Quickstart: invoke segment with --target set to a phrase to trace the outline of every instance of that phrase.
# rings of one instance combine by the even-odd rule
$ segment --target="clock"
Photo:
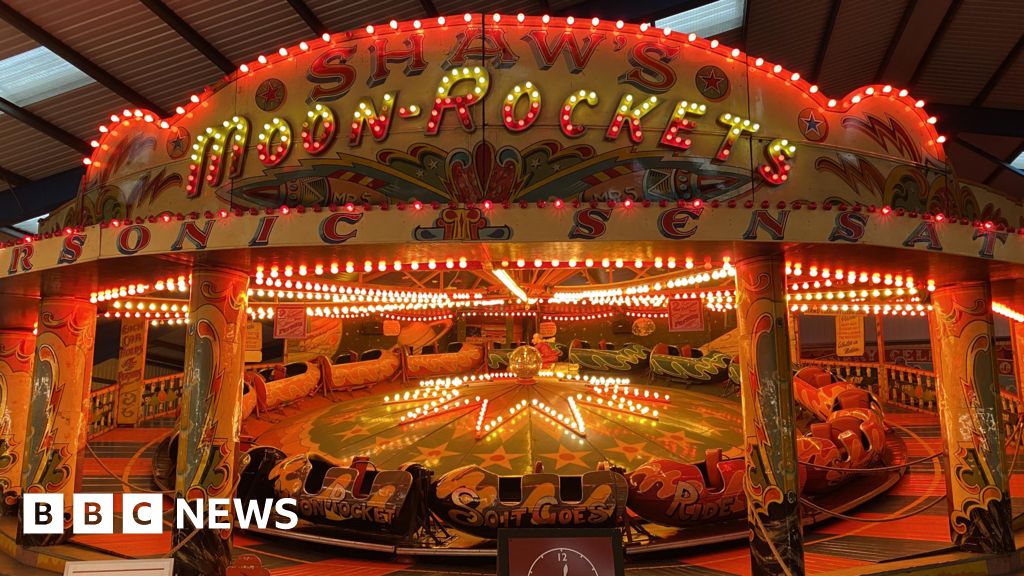
[[[498,534],[498,576],[623,576],[622,534],[620,529],[592,529],[564,528],[560,529],[501,529]]]
[[[599,572],[590,559],[583,553],[575,549],[561,547],[545,551],[534,560],[529,569],[527,576],[599,576]]]

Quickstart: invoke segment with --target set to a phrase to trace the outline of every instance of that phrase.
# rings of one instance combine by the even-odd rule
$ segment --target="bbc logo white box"
[[[163,496],[158,493],[123,493],[122,498],[122,532],[126,534],[159,534],[163,532],[162,520],[163,502]]]
[[[113,494],[83,493],[74,493],[73,498],[73,530],[75,534],[113,534],[113,521],[114,515]]]
[[[64,530],[63,522],[64,506],[64,498],[62,493],[49,494],[45,493],[24,493],[23,498],[23,533],[28,534],[62,534]]]

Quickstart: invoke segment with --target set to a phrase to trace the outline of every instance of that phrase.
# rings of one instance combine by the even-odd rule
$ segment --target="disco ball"
[[[517,378],[525,380],[534,378],[538,373],[542,364],[542,357],[540,352],[534,346],[524,345],[513,350],[509,356],[509,361],[508,365],[509,369]]]
[[[656,327],[654,321],[650,318],[638,318],[633,323],[631,329],[633,335],[640,336],[647,336],[653,333]]]

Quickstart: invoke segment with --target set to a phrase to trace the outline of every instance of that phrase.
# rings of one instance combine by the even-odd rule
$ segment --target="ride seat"
[[[363,352],[360,357],[360,361],[364,361],[378,359],[383,355],[383,351],[379,349],[372,349]]]
[[[686,357],[692,357],[692,349],[690,345],[685,345],[679,348],[679,356]]]
[[[706,456],[705,461],[708,481],[707,486],[717,491],[724,489],[724,479],[718,465],[722,458],[722,448],[710,448],[705,451]]]
[[[834,396],[833,412],[842,409],[854,409],[856,408],[871,409],[871,396],[869,392],[865,390],[856,388],[850,388],[839,392]]]

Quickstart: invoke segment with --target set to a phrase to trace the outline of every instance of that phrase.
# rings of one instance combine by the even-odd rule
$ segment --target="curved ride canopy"
[[[78,198],[50,216],[40,235],[0,247],[0,260],[10,276],[133,255],[370,244],[503,243],[515,242],[736,241],[862,244],[1024,262],[1021,204],[988,189],[959,181],[947,165],[940,137],[920,102],[898,87],[872,85],[835,100],[784,67],[693,35],[612,21],[470,14],[460,17],[401,22],[325,36],[260,57],[184,103],[170,119],[142,110],[123,110],[101,127]]]

